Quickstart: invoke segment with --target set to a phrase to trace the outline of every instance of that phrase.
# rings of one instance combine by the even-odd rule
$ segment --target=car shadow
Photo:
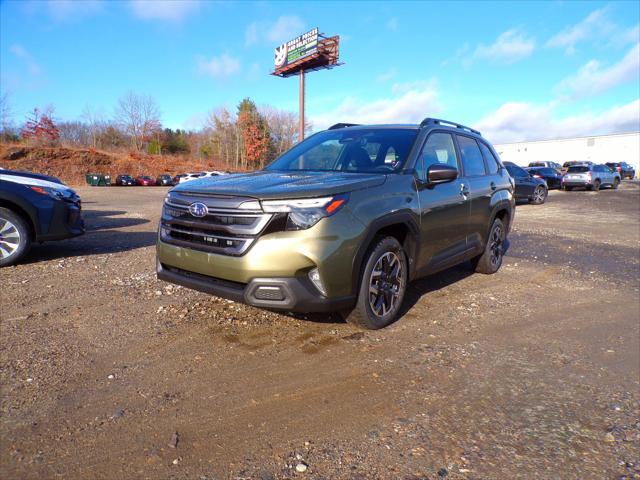
[[[124,211],[87,210],[83,211],[83,215],[85,222],[85,228],[86,232],[129,227],[149,223],[150,219],[121,216],[128,213]]]
[[[396,320],[392,324],[401,320],[420,300],[423,296],[447,287],[468,277],[475,274],[470,261],[466,261],[457,265],[425,277],[410,282],[407,288],[404,299]],[[336,324],[345,323],[344,317],[339,313],[296,313],[290,312],[287,314],[301,321],[307,321],[315,323]],[[510,248],[510,242],[507,237],[504,247],[504,256],[506,256]]]
[[[122,252],[154,245],[156,242],[157,234],[154,227],[151,231],[124,231],[120,229],[142,225],[150,223],[150,219],[125,216],[127,211],[109,210],[86,210],[82,212],[85,220],[85,234],[80,236],[65,240],[46,242],[42,244],[34,243],[29,253],[21,263],[34,263],[40,261],[82,256],[108,254]]]

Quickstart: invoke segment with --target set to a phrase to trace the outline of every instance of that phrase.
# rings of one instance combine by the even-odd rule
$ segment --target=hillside
[[[161,156],[132,153],[120,154],[89,149],[58,147],[30,147],[19,145],[0,144],[0,167],[17,170],[25,170],[54,176],[71,185],[80,185],[85,184],[85,174],[89,173],[110,174],[113,180],[118,174],[143,175],[157,176],[164,173],[175,174],[191,171],[223,169],[225,168],[210,161],[196,159],[184,156]]]

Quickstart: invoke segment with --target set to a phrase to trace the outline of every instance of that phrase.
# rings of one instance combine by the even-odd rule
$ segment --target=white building
[[[554,161],[561,164],[567,161],[591,161],[595,163],[617,162],[624,161],[635,166],[637,172],[639,168],[640,158],[640,132],[625,133],[551,140],[527,141],[493,145],[503,161],[509,161],[525,167],[532,161]]]

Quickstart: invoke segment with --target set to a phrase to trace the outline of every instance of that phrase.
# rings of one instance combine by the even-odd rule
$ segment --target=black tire
[[[573,187],[570,187],[565,185],[565,186],[562,187],[563,190],[568,191],[572,191]]]
[[[503,222],[499,219],[495,219],[491,227],[483,253],[472,260],[472,265],[475,272],[486,274],[495,274],[500,268],[503,260],[504,252],[504,246],[506,239],[506,231]]]
[[[592,186],[590,186],[589,190],[595,191],[599,191],[601,186],[601,184],[600,180],[595,179],[597,180],[594,181]]]
[[[530,203],[534,204],[535,205],[539,205],[544,204],[548,194],[548,191],[544,186],[540,185],[534,190],[534,192],[530,201]]]
[[[612,188],[615,190],[616,189],[618,189],[620,183],[620,179],[619,179],[616,177],[613,182]]]
[[[360,287],[358,293],[357,302],[353,310],[346,315],[347,322],[364,329],[380,329],[392,323],[396,318],[400,310],[405,295],[408,279],[408,265],[406,255],[402,247],[395,237],[376,237],[368,253],[361,275]],[[376,267],[381,267],[377,271]]]
[[[0,208],[0,267],[10,266],[16,263],[28,252],[31,245],[31,231],[27,223],[21,216],[6,208]]]

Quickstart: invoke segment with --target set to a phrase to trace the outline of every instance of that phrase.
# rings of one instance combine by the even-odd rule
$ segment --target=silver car
[[[609,186],[616,190],[621,182],[620,174],[605,165],[595,164],[589,165],[586,164],[570,166],[567,171],[562,180],[562,190],[571,190],[575,187],[583,187],[589,190],[597,191],[602,187]]]

